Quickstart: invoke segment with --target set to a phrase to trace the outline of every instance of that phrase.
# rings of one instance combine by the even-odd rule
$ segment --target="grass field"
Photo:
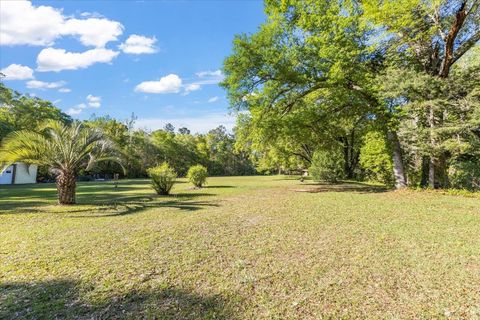
[[[117,189],[110,183],[80,183],[78,190],[78,205],[65,207],[55,206],[55,185],[15,186],[0,186],[0,319],[27,318],[43,319],[66,318],[106,319],[125,318],[174,319],[308,319],[331,318],[385,319],[480,318],[480,199],[413,191],[393,192],[377,187],[359,184],[325,185],[302,184],[296,179],[278,177],[238,177],[210,178],[207,188],[194,191],[183,181],[175,186],[173,197],[155,197],[146,180],[122,181]]]

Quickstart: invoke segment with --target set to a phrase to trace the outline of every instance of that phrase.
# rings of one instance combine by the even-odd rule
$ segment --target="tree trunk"
[[[452,25],[450,30],[445,40],[444,57],[442,62],[440,68],[439,76],[443,78],[447,78],[449,74],[451,66],[455,62],[454,57],[455,40],[463,25],[467,16],[467,1],[463,0],[455,16],[455,20]]]
[[[421,171],[421,175],[420,186],[423,187],[423,188],[428,186],[429,162],[429,157],[425,156],[422,157]]]
[[[343,151],[345,163],[344,166],[345,175],[347,179],[355,179],[355,171],[357,166],[359,154],[355,150],[355,129],[351,129],[349,134],[345,137],[341,137],[340,140],[343,145]]]
[[[444,151],[440,156],[439,158],[437,171],[440,172],[440,176],[441,186],[443,188],[448,188],[450,187],[450,183],[448,173],[448,168],[447,164],[448,160],[448,156]]]
[[[63,171],[57,176],[56,180],[58,195],[58,203],[62,205],[68,205],[76,203],[75,194],[76,196],[76,176],[74,172],[68,171]]]
[[[433,157],[431,156],[429,159],[429,163],[428,180],[428,184],[429,188],[434,189],[435,187],[435,161]]]
[[[403,159],[401,147],[396,132],[390,130],[387,135],[388,139],[390,142],[392,149],[393,157],[393,169],[395,180],[395,185],[397,189],[402,189],[407,187],[405,172],[403,164]]]
[[[435,189],[435,166],[436,160],[434,155],[436,143],[434,134],[435,122],[435,117],[434,108],[430,105],[429,110],[428,122],[430,130],[430,146],[432,150],[429,161],[429,169],[428,182],[429,188]]]
[[[344,165],[344,169],[345,175],[347,179],[351,179],[353,178],[353,174],[351,169],[350,154],[350,148],[348,138],[344,137],[346,138],[342,138],[343,145]]]

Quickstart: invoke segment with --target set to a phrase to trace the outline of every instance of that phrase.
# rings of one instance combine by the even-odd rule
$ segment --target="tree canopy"
[[[448,163],[460,157],[474,156],[478,151],[478,59],[468,54],[478,49],[480,36],[479,1],[423,1],[417,0],[385,1],[269,0],[264,3],[267,20],[254,35],[237,35],[233,42],[233,53],[224,62],[225,80],[222,85],[226,88],[232,107],[244,114],[238,118],[237,135],[242,139],[242,148],[254,155],[257,163],[274,165],[278,167],[308,167],[316,150],[333,150],[339,145],[344,151],[345,173],[348,178],[364,179],[366,171],[359,163],[364,137],[369,131],[382,132],[388,140],[389,148],[382,148],[391,155],[397,186],[402,188],[408,184],[428,184],[432,187],[448,186]]]

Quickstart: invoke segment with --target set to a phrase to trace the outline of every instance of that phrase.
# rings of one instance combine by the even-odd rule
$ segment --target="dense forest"
[[[241,112],[237,127],[238,147],[252,155],[258,168],[285,167],[311,167],[318,172],[333,180],[341,178],[378,180],[397,187],[464,188],[475,189],[480,187],[480,17],[480,1],[416,1],[410,0],[388,1],[268,0],[264,5],[268,18],[256,34],[236,36],[232,54],[224,63],[226,79],[223,83],[233,108]]]

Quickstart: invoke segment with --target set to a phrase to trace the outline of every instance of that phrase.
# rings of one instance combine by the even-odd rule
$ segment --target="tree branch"
[[[459,58],[460,58],[471,48],[480,40],[480,30],[478,30],[474,35],[464,42],[459,47],[455,52],[452,59],[451,64],[455,63]]]
[[[445,54],[440,67],[439,76],[444,78],[448,77],[448,76],[454,55],[454,46],[455,40],[459,32],[462,27],[467,16],[467,11],[466,7],[467,1],[463,0],[461,4],[458,10],[457,9],[455,20],[447,36],[445,43]]]

